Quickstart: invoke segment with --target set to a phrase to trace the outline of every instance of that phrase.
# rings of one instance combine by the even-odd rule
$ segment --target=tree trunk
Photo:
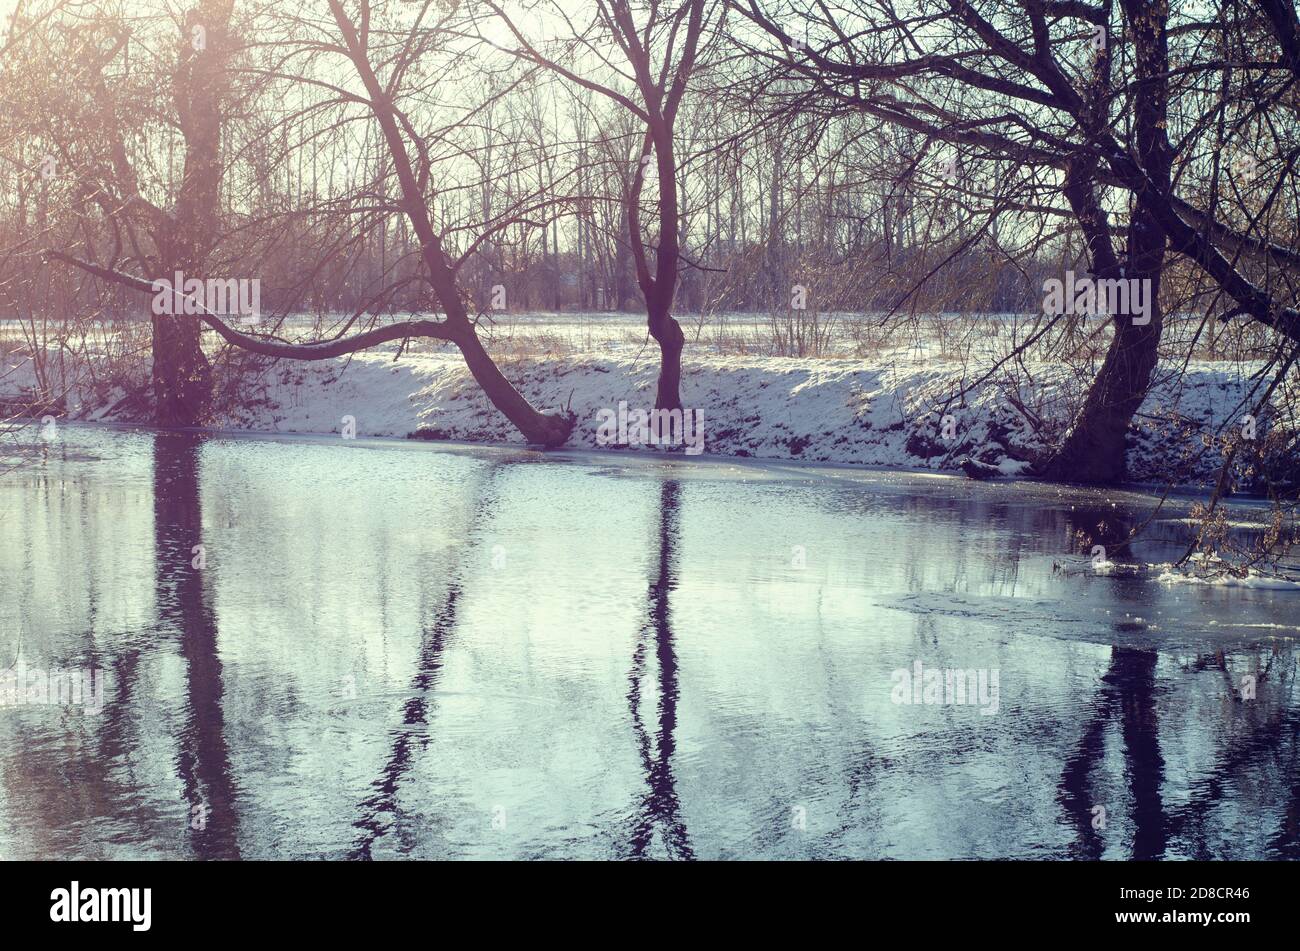
[[[174,315],[156,315],[152,317],[152,377],[154,396],[155,424],[163,428],[199,426],[207,417],[211,381],[210,365],[201,348],[201,324],[196,316]]]
[[[534,408],[505,377],[479,341],[473,322],[469,320],[453,266],[443,248],[441,236],[435,231],[426,201],[416,177],[393,107],[391,95],[381,86],[354,25],[348,18],[339,0],[328,0],[331,12],[343,35],[347,51],[369,96],[372,111],[385,138],[401,190],[403,210],[418,239],[431,286],[446,315],[439,337],[451,340],[458,346],[473,376],[494,406],[502,412],[529,442],[547,446],[562,445],[572,432],[574,417],[572,413],[544,414]]]
[[[223,102],[228,82],[226,70],[231,45],[227,34],[233,11],[233,0],[203,0],[186,15],[179,43],[177,65],[173,80],[173,99],[185,146],[183,175],[174,210],[174,220],[158,236],[162,277],[170,282],[177,270],[188,278],[202,278],[221,209]],[[156,423],[163,427],[189,427],[206,422],[211,386],[211,367],[202,349],[201,322],[195,315],[153,315],[153,381]]]
[[[1156,205],[1160,193],[1169,189],[1171,174],[1171,153],[1165,129],[1168,97],[1164,74],[1167,66],[1166,9],[1161,0],[1124,0],[1124,10],[1133,32],[1136,70],[1140,81],[1135,91],[1135,136],[1139,161],[1153,188],[1138,191],[1128,233],[1128,256],[1121,276],[1146,283],[1151,319],[1144,325],[1134,325],[1132,317],[1116,314],[1114,335],[1101,368],[1063,446],[1040,471],[1045,477],[1077,482],[1112,483],[1124,477],[1127,432],[1133,418],[1145,398],[1157,360],[1162,328],[1159,294],[1167,238],[1158,223]],[[1072,180],[1067,176],[1066,193],[1089,241],[1095,276],[1105,278],[1119,272],[1102,213],[1096,201],[1089,172]]]
[[[1116,317],[1115,333],[1102,366],[1089,391],[1086,401],[1065,442],[1040,473],[1047,478],[1086,483],[1112,483],[1124,478],[1126,438],[1131,420],[1144,399],[1156,361],[1161,329],[1153,302],[1152,323],[1135,328],[1126,317]]]
[[[1151,323],[1136,327],[1129,315],[1114,315],[1114,334],[1102,366],[1065,441],[1039,473],[1050,479],[1101,484],[1120,480],[1124,473],[1127,429],[1146,392],[1156,360],[1160,331],[1160,316],[1154,294],[1158,286],[1158,269],[1151,299]],[[1113,248],[1110,230],[1095,193],[1095,164],[1086,159],[1068,169],[1064,191],[1085,236],[1094,277],[1101,280],[1121,278],[1126,274]]]
[[[678,321],[666,311],[651,319],[650,332],[659,345],[661,354],[660,370],[658,379],[655,409],[680,409],[681,357],[686,339]]]
[[[566,442],[572,431],[575,419],[572,413],[546,414],[534,408],[504,375],[483,347],[473,327],[469,324],[467,332],[458,332],[453,340],[460,350],[473,377],[493,405],[500,410],[530,443],[550,447],[560,446]]]

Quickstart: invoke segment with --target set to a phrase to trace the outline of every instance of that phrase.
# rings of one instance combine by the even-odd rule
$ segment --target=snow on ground
[[[1060,367],[1034,367],[1038,385],[1031,392],[1006,382],[981,384],[962,399],[959,391],[970,382],[959,367],[911,361],[872,366],[857,361],[714,356],[684,360],[682,396],[684,406],[702,413],[705,451],[716,455],[952,470],[968,454],[1014,476],[1062,429],[1080,389]],[[340,431],[344,415],[354,417],[359,435],[421,436],[468,441],[517,442],[521,438],[504,417],[491,406],[455,354],[422,354],[394,360],[390,354],[369,353],[328,364],[282,364],[269,371],[255,405],[220,421],[231,428],[319,433]],[[1136,481],[1160,482],[1176,471],[1186,483],[1213,478],[1220,460],[1200,438],[1236,415],[1247,385],[1216,368],[1192,367],[1177,393],[1161,386],[1151,394],[1134,426],[1129,454],[1129,476]],[[599,410],[652,408],[657,374],[655,355],[560,359],[526,358],[504,362],[503,371],[536,407],[552,412],[570,406],[578,418],[570,445],[598,448]]]
[[[1009,477],[1023,473],[1037,453],[1060,440],[1087,386],[1061,364],[1030,364],[1018,375],[1034,384],[1015,383],[1004,371],[985,381],[963,364],[903,350],[887,351],[868,359],[804,359],[714,354],[688,344],[683,367],[682,403],[702,413],[705,451],[714,455],[953,470],[967,455]],[[485,398],[453,349],[418,352],[373,351],[319,363],[281,362],[239,382],[241,407],[214,420],[216,427],[262,431],[314,433],[339,432],[347,415],[355,419],[356,434],[511,443],[522,438]],[[1128,476],[1134,482],[1194,484],[1214,480],[1222,459],[1213,434],[1238,428],[1253,366],[1193,362],[1178,385],[1156,384],[1130,430]],[[578,420],[570,445],[597,448],[598,412],[653,407],[658,354],[656,348],[628,344],[599,351],[500,357],[501,369],[535,406],[548,412],[571,408]],[[101,386],[98,392],[74,386],[67,399],[70,412],[82,418],[148,422],[139,400],[118,404],[125,391]],[[34,380],[17,355],[11,355],[0,368],[0,400],[30,388]],[[1297,424],[1296,409],[1278,408],[1277,415],[1292,432]]]

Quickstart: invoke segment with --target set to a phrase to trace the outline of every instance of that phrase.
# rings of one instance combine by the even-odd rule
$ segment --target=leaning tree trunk
[[[1086,483],[1112,483],[1124,477],[1127,434],[1132,420],[1144,400],[1157,361],[1162,322],[1158,298],[1165,236],[1155,227],[1139,201],[1129,233],[1128,268],[1123,267],[1114,252],[1104,212],[1096,201],[1091,164],[1069,169],[1065,192],[1088,241],[1094,277],[1100,280],[1135,278],[1148,281],[1149,323],[1135,324],[1132,315],[1113,315],[1113,334],[1105,359],[1063,444],[1038,472],[1047,478]]]
[[[1157,221],[1158,194],[1169,189],[1172,159],[1165,128],[1168,102],[1166,79],[1167,53],[1165,26],[1167,7],[1163,0],[1124,0],[1124,10],[1133,34],[1138,81],[1135,94],[1135,135],[1139,162],[1153,188],[1138,190],[1128,233],[1127,265],[1121,273],[1112,249],[1104,215],[1096,201],[1090,168],[1069,170],[1065,191],[1088,240],[1095,274],[1102,279],[1117,276],[1146,283],[1150,320],[1145,325],[1135,325],[1131,316],[1115,315],[1114,334],[1104,362],[1063,445],[1039,471],[1045,477],[1085,483],[1112,483],[1125,475],[1125,450],[1129,426],[1145,398],[1157,360],[1162,328],[1159,294],[1167,238]]]
[[[547,414],[535,409],[501,372],[479,340],[458,285],[454,265],[443,248],[442,239],[434,227],[424,191],[416,175],[393,104],[392,92],[383,88],[369,60],[367,50],[356,27],[346,13],[340,0],[328,0],[329,8],[343,36],[346,54],[353,64],[369,98],[370,107],[387,144],[401,192],[401,207],[418,239],[431,288],[445,313],[445,320],[434,335],[457,344],[473,376],[495,408],[499,408],[529,442],[549,446],[563,445],[570,435],[576,420],[570,412]]]
[[[1156,361],[1161,330],[1156,305],[1153,300],[1151,324],[1134,327],[1128,317],[1116,316],[1115,333],[1102,366],[1091,387],[1085,402],[1064,443],[1039,473],[1047,478],[1086,483],[1113,483],[1124,477],[1126,441],[1129,426],[1145,397]]]
[[[502,412],[529,442],[548,447],[556,447],[566,442],[572,431],[576,419],[569,413],[555,414],[544,413],[533,407],[504,375],[482,345],[472,325],[466,321],[453,338],[475,380],[495,407]]]

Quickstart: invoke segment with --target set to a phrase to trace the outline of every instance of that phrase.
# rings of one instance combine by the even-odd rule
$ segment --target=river
[[[1171,561],[1187,546],[1186,500],[1174,499],[1129,543],[1126,536],[1156,505],[1151,494],[786,464],[332,438],[160,433],[145,429],[60,425],[48,440],[29,429],[0,447],[0,670],[84,673],[102,686],[102,704],[43,702],[30,688],[0,707],[0,856],[7,858],[1252,858],[1300,856],[1300,710],[1295,693],[1300,593],[1166,582],[1132,566]],[[1094,570],[1085,551],[1103,543],[1113,570]],[[1232,518],[1251,523],[1259,509],[1234,505]]]

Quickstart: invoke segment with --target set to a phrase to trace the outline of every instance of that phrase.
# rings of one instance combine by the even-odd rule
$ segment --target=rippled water
[[[0,857],[866,857],[1295,857],[1300,854],[1300,778],[1295,681],[1300,594],[1160,584],[1147,575],[1093,573],[1079,553],[1079,532],[1120,561],[1168,561],[1185,545],[1180,502],[1129,546],[1117,543],[1153,503],[1141,495],[803,467],[304,438],[209,437],[69,426],[52,442],[1,448],[0,516],[0,668],[103,670],[104,710],[34,702],[0,706]],[[896,673],[916,666],[996,673],[996,703],[901,703]],[[1255,677],[1256,699],[1238,699],[1242,676]]]

